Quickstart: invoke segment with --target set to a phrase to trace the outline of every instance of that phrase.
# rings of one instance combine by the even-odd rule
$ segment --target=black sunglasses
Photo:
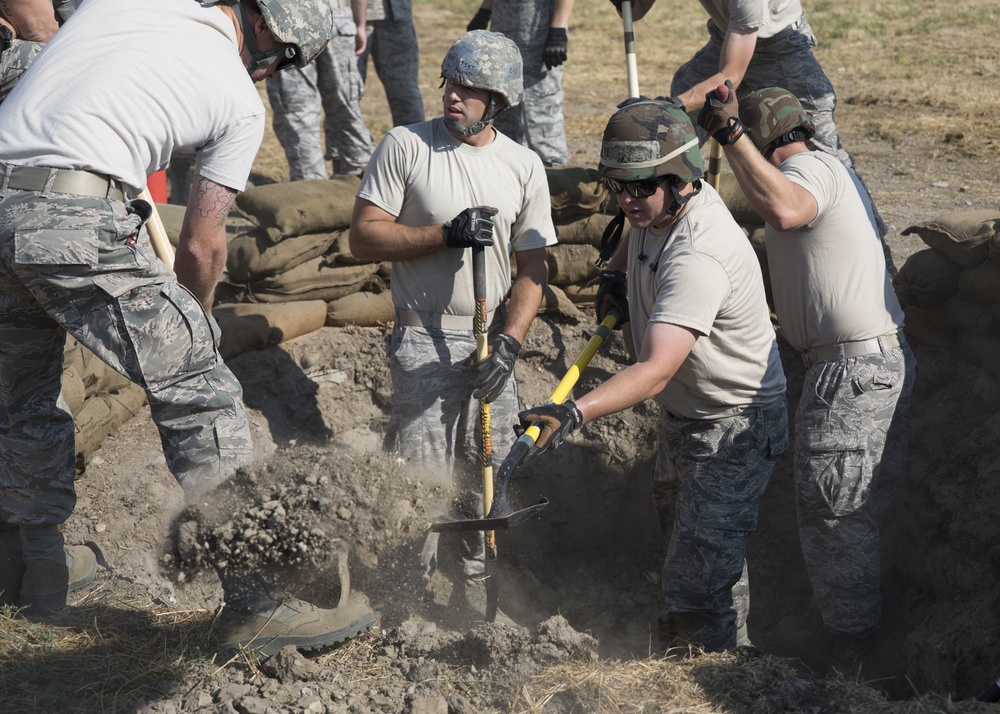
[[[616,195],[620,195],[621,191],[625,191],[634,198],[645,198],[651,196],[661,184],[667,180],[666,176],[649,179],[634,181],[619,181],[605,177],[605,182],[608,189]]]

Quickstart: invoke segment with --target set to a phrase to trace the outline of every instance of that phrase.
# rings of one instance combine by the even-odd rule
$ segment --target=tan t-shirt
[[[701,0],[701,3],[718,27],[724,31],[731,29],[756,29],[759,38],[769,38],[795,24],[803,14],[802,8],[799,0]]]
[[[776,313],[783,333],[791,345],[801,351],[848,341],[860,341],[897,331],[903,325],[903,314],[887,273],[880,241],[876,232],[870,199],[857,178],[835,158],[823,152],[814,151],[795,155],[784,161],[780,168],[785,177],[812,193],[818,205],[818,214],[810,224],[799,229],[781,232],[765,226],[765,239]]]
[[[750,244],[715,190],[705,184],[700,193],[690,200],[678,218],[664,229],[632,230],[629,237],[628,292],[632,335],[638,353],[641,349],[648,322],[672,323],[701,333],[692,350],[658,398],[673,415],[689,418],[710,419],[736,415],[750,408],[774,404],[782,398],[786,385],[766,302],[760,268]]]
[[[485,147],[473,147],[459,141],[448,132],[441,118],[392,129],[376,148],[357,194],[397,217],[397,222],[413,227],[446,223],[469,206],[486,205],[499,209],[494,218],[494,245],[487,249],[487,306],[491,311],[503,300],[511,286],[511,257],[514,252],[537,249],[556,244],[548,186],[543,165],[535,153],[497,132],[495,140]],[[393,263],[391,291],[395,306],[399,309],[470,316],[475,314],[470,250],[447,249],[421,258]]]

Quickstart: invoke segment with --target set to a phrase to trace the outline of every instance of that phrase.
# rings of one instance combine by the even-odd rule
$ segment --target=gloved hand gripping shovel
[[[513,473],[530,455],[541,432],[542,422],[535,422],[521,434],[500,466],[495,479],[490,488],[491,504],[487,503],[486,518],[480,519],[434,523],[430,529],[439,532],[478,530],[487,531],[487,557],[489,557],[489,542],[493,529],[506,528],[519,524],[542,510],[550,502],[545,497],[541,498],[527,507],[516,511],[512,510],[509,500],[509,488]],[[584,349],[551,394],[547,403],[563,403],[582,373],[621,317],[617,309],[612,308],[590,339]]]

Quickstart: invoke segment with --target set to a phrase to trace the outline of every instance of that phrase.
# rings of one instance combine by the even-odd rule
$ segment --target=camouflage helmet
[[[626,104],[611,117],[603,134],[600,161],[598,172],[602,177],[623,181],[635,181],[664,176],[675,176],[685,182],[693,182],[703,177],[704,170],[697,134],[687,114],[678,107],[663,101],[640,99]]]
[[[454,42],[443,60],[441,71],[442,77],[456,85],[489,91],[501,95],[507,106],[512,108],[523,101],[523,83],[522,60],[518,47],[512,40],[501,34],[484,30],[476,30],[465,33]]]
[[[740,101],[740,119],[744,125],[746,132],[758,149],[762,150],[770,144],[798,128],[806,135],[805,139],[811,138],[815,133],[813,121],[796,97],[787,90],[775,87],[756,90]]]
[[[333,17],[329,0],[256,0],[258,6],[266,24],[276,39],[283,44],[293,46],[296,50],[294,64],[299,67],[304,67],[313,61],[325,48],[333,34]]]

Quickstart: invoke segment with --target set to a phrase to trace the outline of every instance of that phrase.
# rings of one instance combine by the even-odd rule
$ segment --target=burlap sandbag
[[[904,330],[907,336],[919,343],[929,347],[954,348],[956,343],[956,337],[953,331],[939,328],[927,321],[925,309],[910,304],[904,311]]]
[[[980,304],[968,301],[956,295],[950,298],[941,307],[924,310],[923,315],[927,323],[933,327],[952,332],[966,332],[985,335],[991,333],[993,319],[991,305]]]
[[[250,282],[256,279],[285,272],[303,263],[326,254],[339,237],[346,235],[346,230],[315,234],[307,234],[283,238],[277,242],[272,242],[266,231],[258,228],[236,236],[228,243],[227,262],[227,269],[230,279],[239,282]]]
[[[82,345],[78,345],[78,357],[74,360],[73,364],[84,385],[87,399],[101,392],[113,392],[132,384],[129,380],[107,365],[92,352]],[[64,371],[68,368],[64,362]]]
[[[376,293],[364,291],[352,294],[328,302],[326,310],[326,326],[339,326],[347,325],[368,326],[383,325],[394,320],[394,308],[390,291]]]
[[[552,217],[554,221],[564,222],[598,213],[612,213],[618,210],[617,201],[608,191],[599,177],[595,169],[566,165],[546,168],[550,196]]]
[[[542,299],[537,313],[550,315],[558,314],[576,321],[586,318],[577,306],[570,299],[563,290],[554,285],[546,285],[543,289]]]
[[[580,283],[595,277],[599,274],[600,270],[595,263],[599,252],[589,245],[556,245],[548,247],[548,283],[559,286]]]
[[[958,292],[959,276],[962,270],[962,266],[935,249],[927,248],[912,254],[906,260],[893,281],[898,298],[903,305],[913,305],[923,308],[931,308],[938,307]]]
[[[718,192],[736,221],[741,224],[763,225],[764,221],[748,202],[734,175],[725,171],[720,174]]]
[[[1000,302],[1000,265],[988,260],[977,266],[963,269],[959,275],[958,284],[958,295],[965,300],[976,303],[989,304]]]
[[[251,349],[261,349],[319,329],[324,326],[326,318],[326,301],[318,300],[268,304],[250,303],[217,306],[212,312],[222,331],[220,343],[220,352],[225,360]]]
[[[264,302],[275,302],[313,300],[322,300],[327,302],[361,290],[379,271],[379,264],[368,264],[352,266],[329,266],[323,256],[306,262],[286,272],[260,279],[250,284],[250,291],[255,301]]]
[[[63,369],[61,388],[61,395],[65,399],[71,414],[76,415],[80,410],[87,399],[86,388],[76,366],[70,366]]]
[[[985,336],[968,333],[958,333],[958,354],[965,359],[978,365],[1000,379],[1000,336]]]
[[[579,305],[593,305],[599,285],[597,280],[591,280],[580,283],[560,286],[562,290],[573,303]]]
[[[75,446],[78,470],[82,470],[81,466],[86,464],[108,436],[117,433],[118,428],[140,413],[146,402],[145,390],[134,384],[128,382],[128,386],[114,392],[102,392],[87,399],[78,413],[74,414],[74,419],[76,431]]]
[[[988,258],[990,241],[996,235],[997,227],[1000,222],[1000,214],[994,210],[976,210],[951,213],[943,215],[934,220],[918,223],[903,230],[902,235],[916,234],[928,245],[964,267],[972,267],[980,264]]]
[[[372,261],[358,259],[350,252],[349,237],[349,230],[336,232],[337,236],[327,251],[327,255],[336,260],[336,264],[347,265],[351,265],[364,264]]]
[[[175,248],[178,246],[179,236],[183,223],[184,215],[186,211],[186,206],[175,205],[171,204],[155,203],[156,209],[169,241]]]
[[[596,214],[589,216],[575,219],[568,222],[558,223],[555,226],[559,244],[566,245],[589,245],[599,248],[603,234],[612,217],[605,214]]]
[[[339,175],[327,180],[310,180],[270,184],[255,187],[241,193],[236,197],[236,209],[254,224],[264,229],[272,241],[276,242],[285,237],[316,233],[324,233],[347,228],[350,224],[356,193],[361,181],[357,176]]]

